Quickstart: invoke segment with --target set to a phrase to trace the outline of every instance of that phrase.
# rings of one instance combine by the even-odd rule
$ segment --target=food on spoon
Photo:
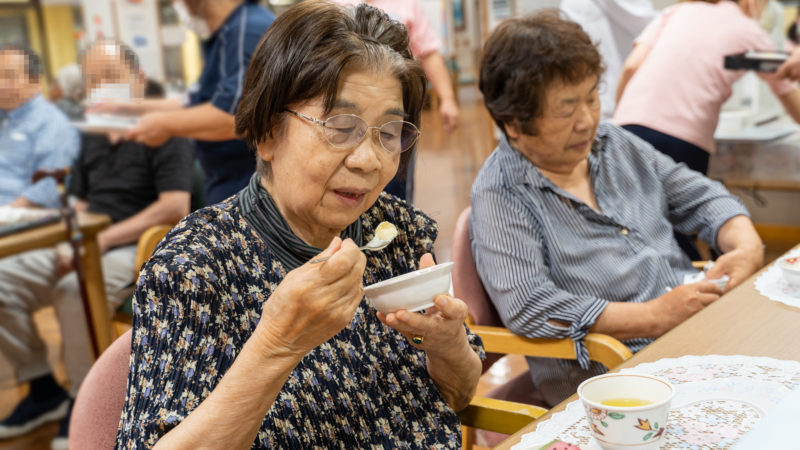
[[[375,230],[375,237],[382,241],[391,241],[397,236],[398,232],[396,227],[392,223],[384,221],[379,224]]]

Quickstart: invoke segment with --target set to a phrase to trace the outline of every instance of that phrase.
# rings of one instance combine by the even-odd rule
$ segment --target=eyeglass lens
[[[325,135],[330,144],[336,147],[346,148],[358,144],[363,138],[368,129],[367,123],[362,119],[354,115],[344,114],[328,118],[325,122]],[[413,146],[419,134],[417,128],[411,123],[399,120],[388,122],[379,127],[379,138],[382,145],[386,150],[392,153],[401,152],[407,150]]]

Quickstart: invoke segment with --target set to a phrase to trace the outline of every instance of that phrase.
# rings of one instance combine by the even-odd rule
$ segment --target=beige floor
[[[469,189],[481,165],[493,147],[488,116],[482,105],[476,88],[472,86],[462,87],[459,93],[462,106],[461,127],[450,136],[441,131],[438,117],[427,110],[423,114],[422,134],[416,172],[416,204],[440,223],[440,235],[434,247],[438,261],[449,260],[452,233],[458,214],[469,204]],[[52,307],[39,312],[36,316],[37,325],[50,350],[51,360],[56,368],[56,376],[61,382],[66,380],[63,365],[56,363],[60,356],[60,335]],[[0,450],[48,450],[50,441],[57,431],[57,424],[51,424],[40,428],[25,436],[14,440],[0,441]],[[482,380],[479,393],[487,391],[525,368],[524,360],[517,359],[496,368]],[[19,388],[0,383],[0,417],[6,416],[26,392],[26,388]],[[0,360],[0,381],[8,369]]]

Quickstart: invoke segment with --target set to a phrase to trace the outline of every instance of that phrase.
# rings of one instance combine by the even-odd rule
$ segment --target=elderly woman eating
[[[526,19],[512,19],[499,25],[485,45],[479,84],[488,110],[505,135],[480,172],[472,188],[471,238],[478,272],[505,325],[517,334],[539,338],[572,338],[579,361],[529,359],[532,381],[551,405],[571,394],[582,380],[605,370],[601,365],[589,362],[582,340],[588,332],[604,333],[622,340],[635,352],[712,302],[760,268],[763,258],[762,244],[742,204],[721,186],[655,150],[651,145],[618,127],[600,121],[599,79],[604,69],[595,45],[578,25],[561,19],[547,11]],[[683,285],[685,276],[697,273],[672,236],[674,228],[684,233],[695,232],[721,254],[703,281]]]
[[[261,39],[247,71],[243,99],[236,116],[236,129],[257,149],[259,169],[247,187],[235,196],[187,217],[166,237],[142,271],[137,288],[128,393],[118,435],[119,448],[306,448],[335,446],[341,448],[459,448],[461,426],[455,412],[467,405],[477,387],[482,351],[480,340],[465,328],[466,304],[455,298],[441,294],[424,314],[403,310],[381,315],[364,299],[362,287],[433,263],[429,253],[437,232],[435,222],[402,201],[380,192],[410,155],[416,141],[426,79],[409,52],[406,29],[375,8],[363,5],[350,10],[324,2],[306,1],[282,14]],[[400,233],[387,248],[364,255],[358,248],[383,220],[395,224]]]

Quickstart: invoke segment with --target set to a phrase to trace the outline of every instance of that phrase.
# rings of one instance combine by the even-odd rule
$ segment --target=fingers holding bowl
[[[416,313],[405,310],[400,310],[386,314],[378,312],[378,317],[383,323],[404,335],[414,347],[426,350],[434,349],[444,351],[460,344],[462,339],[467,339],[463,323],[467,315],[467,307],[462,300],[446,295],[439,295],[435,300],[435,306],[426,310],[425,313]]]

